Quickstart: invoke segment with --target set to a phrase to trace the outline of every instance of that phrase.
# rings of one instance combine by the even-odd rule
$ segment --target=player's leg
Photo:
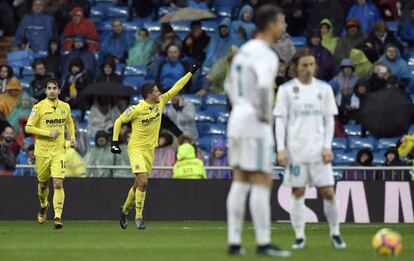
[[[291,224],[293,229],[295,233],[295,241],[293,245],[292,244],[292,249],[303,249],[306,243],[305,230],[305,205],[304,200],[305,202],[304,194],[305,196],[305,187],[298,188],[292,188],[292,198],[290,214]]]
[[[247,174],[242,171],[238,168],[233,169],[233,181],[228,195],[226,204],[227,206],[228,239],[229,249],[229,255],[245,255],[245,250],[241,247],[242,239],[241,241],[242,234],[242,230],[245,213],[246,200],[250,189],[250,184],[248,183],[248,179]]]
[[[63,188],[63,178],[53,178],[53,185],[54,189],[53,200],[53,205],[55,214],[54,219],[54,225],[56,229],[60,229],[63,227],[62,220],[62,215],[65,197],[64,189]]]
[[[37,218],[39,224],[43,224],[47,218],[47,214],[49,207],[48,197],[49,193],[49,182],[51,173],[50,172],[50,158],[40,157],[36,157],[35,170],[38,180],[38,187],[37,191],[40,204],[40,209],[39,209]]]
[[[145,229],[145,226],[143,220],[143,212],[144,206],[147,187],[148,181],[148,174],[146,173],[138,173],[136,176],[134,184],[135,192],[135,205],[136,211],[135,222],[137,226],[138,229]]]

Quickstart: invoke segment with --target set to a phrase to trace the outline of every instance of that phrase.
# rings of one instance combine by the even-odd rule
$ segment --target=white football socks
[[[250,203],[249,201],[250,212],[252,217],[255,230],[256,242],[258,246],[262,246],[267,245],[271,243],[271,217],[270,202],[271,188],[267,186],[259,185],[252,185],[250,196]]]
[[[305,199],[304,197],[296,198],[293,194],[292,196],[292,201],[290,214],[291,222],[293,228],[295,232],[296,239],[305,238],[305,202],[304,204]]]
[[[242,229],[245,213],[245,208],[247,196],[249,192],[250,188],[250,184],[248,183],[237,181],[233,181],[227,198],[227,212],[228,234],[228,241],[229,245],[241,245],[241,241]]]
[[[330,200],[324,199],[323,203],[324,205],[324,212],[330,228],[330,235],[340,235],[339,227],[338,208],[338,204],[336,198],[332,199],[334,200]]]

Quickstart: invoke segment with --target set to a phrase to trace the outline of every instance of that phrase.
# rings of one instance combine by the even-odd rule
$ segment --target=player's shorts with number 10
[[[65,154],[60,154],[62,155],[57,155],[53,157],[42,157],[36,156],[35,169],[39,182],[44,182],[49,181],[50,177],[55,178],[59,178],[64,179],[65,177],[66,163],[66,159]]]

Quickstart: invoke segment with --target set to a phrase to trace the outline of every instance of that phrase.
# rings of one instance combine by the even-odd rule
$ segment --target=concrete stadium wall
[[[151,179],[145,204],[144,217],[148,220],[226,220],[226,198],[230,185],[230,180],[177,180]],[[373,222],[395,223],[400,222],[413,223],[413,202],[414,184],[410,182],[349,181],[347,182],[338,182],[336,187],[337,197],[340,202],[340,218],[342,222],[368,223]],[[118,208],[123,202],[132,183],[132,179],[92,178],[67,178],[65,182],[65,191],[66,197],[63,216],[64,220],[115,220],[118,216]],[[36,179],[31,177],[0,177],[0,220],[35,220],[38,210],[37,187]],[[289,221],[290,189],[283,186],[277,181],[273,187],[272,198],[272,219],[276,221]],[[309,188],[306,194],[306,203],[307,207],[306,216],[308,222],[326,221],[323,214],[323,201],[314,188]],[[52,191],[49,196],[50,203],[52,200]],[[52,210],[49,217],[52,218]]]

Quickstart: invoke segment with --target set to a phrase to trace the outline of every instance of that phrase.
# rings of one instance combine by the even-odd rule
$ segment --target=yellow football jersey
[[[65,125],[72,141],[75,139],[74,127],[69,104],[59,100],[52,102],[46,98],[35,105],[33,107],[26,126],[26,133],[36,134],[35,147],[35,156],[48,157],[53,157],[53,156],[61,153],[65,153]],[[57,130],[60,134],[58,137],[54,138],[49,137],[49,135],[52,130]]]
[[[132,126],[132,131],[128,147],[130,147],[147,150],[155,148],[158,144],[159,130],[160,130],[162,114],[166,103],[182,89],[190,79],[193,74],[188,73],[180,79],[169,91],[160,96],[160,102],[154,105],[150,104],[145,101],[141,101],[139,104],[129,107],[117,120],[114,125],[113,141],[118,141],[119,133],[122,123],[126,123],[131,122]]]

